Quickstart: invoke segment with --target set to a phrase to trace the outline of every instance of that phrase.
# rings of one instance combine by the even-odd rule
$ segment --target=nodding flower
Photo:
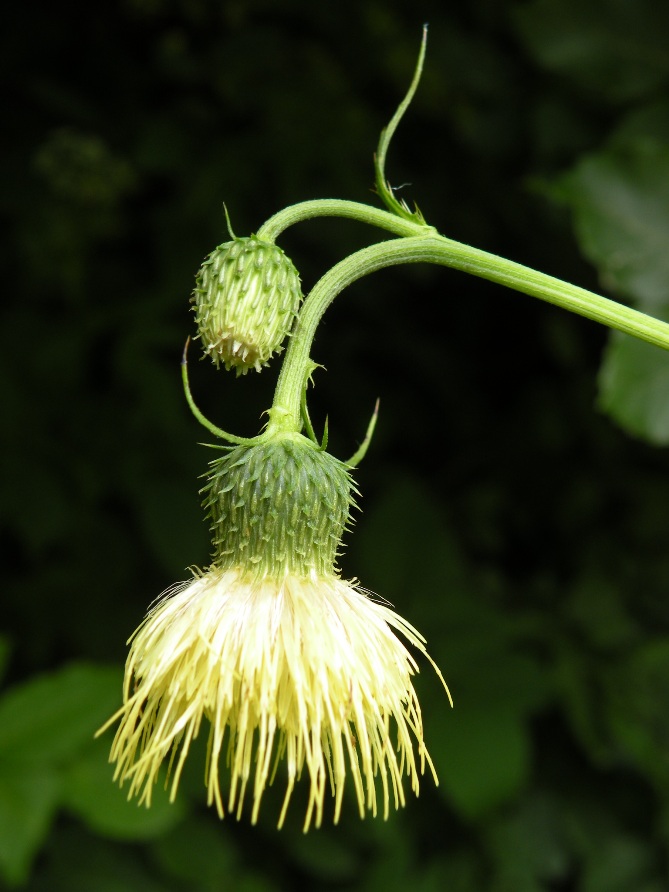
[[[240,818],[248,790],[251,822],[256,822],[265,787],[283,776],[286,791],[277,823],[282,826],[295,784],[305,775],[310,786],[304,829],[321,824],[328,790],[334,798],[333,821],[339,820],[347,776],[351,780],[361,817],[405,805],[404,775],[415,793],[426,764],[435,773],[424,743],[421,711],[411,678],[419,669],[405,642],[427,657],[424,637],[394,611],[353,582],[342,580],[336,567],[337,550],[349,518],[353,490],[348,467],[299,434],[291,433],[231,449],[213,463],[205,493],[216,551],[211,567],[167,591],[154,605],[132,638],[126,669],[123,706],[105,727],[120,719],[111,751],[118,781],[148,806],[163,762],[169,762],[171,796],[174,800],[189,747],[206,719],[208,742],[205,778],[209,802],[222,818],[227,811]],[[221,762],[227,765],[228,776],[221,785]]]

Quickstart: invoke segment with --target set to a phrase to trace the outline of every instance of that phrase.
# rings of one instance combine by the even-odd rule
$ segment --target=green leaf
[[[516,796],[528,778],[531,759],[531,732],[529,718],[545,701],[549,690],[543,669],[535,660],[514,652],[512,641],[495,638],[495,628],[469,629],[464,626],[453,631],[450,661],[447,646],[439,659],[454,695],[454,708],[426,709],[425,724],[425,739],[439,778],[441,794],[463,817],[476,820]]]
[[[150,850],[154,861],[167,876],[199,889],[214,892],[222,887],[222,878],[226,878],[232,889],[230,880],[238,871],[239,856],[229,835],[221,825],[217,817],[210,813],[205,816],[193,816],[179,827],[167,833],[153,843]]]
[[[648,312],[664,310],[669,302],[669,253],[666,248],[669,238],[669,145],[647,138],[639,138],[626,142],[615,141],[603,150],[580,161],[573,170],[561,178],[555,193],[571,207],[580,246],[586,255],[597,267],[606,285],[617,293],[633,298],[640,308]]]
[[[495,880],[492,886],[492,892],[544,892],[549,881],[555,883],[557,888],[571,873],[571,856],[562,833],[559,804],[550,796],[534,793],[521,799],[515,807],[505,811],[491,825],[487,833],[487,845],[495,862]]]
[[[572,642],[556,638],[554,645],[553,671],[554,685],[558,693],[565,718],[584,752],[596,766],[610,766],[612,759],[610,738],[603,731],[599,717],[601,689],[598,683],[597,664],[595,659]]]
[[[373,853],[358,885],[360,892],[376,892],[381,889],[385,892],[403,892],[406,888],[406,876],[415,874],[415,865],[412,852],[413,842],[410,833],[405,825],[407,812],[396,815],[386,822],[375,820],[361,823],[357,834],[361,839],[361,843],[366,851]],[[371,843],[364,838],[367,833]]]
[[[289,833],[286,841],[291,857],[300,868],[313,877],[318,877],[320,882],[331,884],[343,884],[352,882],[360,868],[360,855],[351,845],[349,840],[336,828],[315,834],[306,835],[295,828],[297,832]]]
[[[426,722],[426,741],[438,775],[442,795],[463,817],[476,820],[515,796],[528,777],[530,761],[530,746],[529,735],[522,719],[504,707],[491,704],[471,704],[465,701],[451,712],[443,711],[433,713]]]
[[[622,334],[612,332],[599,373],[599,390],[598,403],[601,409],[613,417],[628,432],[654,443],[662,445],[669,443],[669,356],[667,352]],[[669,318],[669,313],[662,312],[663,318]]]
[[[185,803],[183,797],[170,804],[167,791],[159,784],[154,789],[150,808],[139,806],[136,801],[128,801],[126,793],[112,780],[113,770],[108,761],[109,743],[103,739],[98,739],[89,749],[84,758],[77,759],[65,776],[63,794],[63,804],[82,819],[92,830],[106,837],[121,840],[135,840],[152,839],[171,829],[182,821],[185,811]]]
[[[13,766],[0,762],[0,873],[11,887],[25,882],[28,877],[33,858],[47,836],[57,805],[60,789],[60,778],[56,772],[43,767],[20,771]]]
[[[580,577],[574,580],[565,592],[564,603],[564,613],[593,647],[597,649],[613,649],[620,648],[635,642],[640,634],[638,624],[630,614],[623,590],[612,586],[610,577],[597,565],[587,566],[584,560],[581,565]]]
[[[669,102],[666,96],[652,99],[629,111],[617,127],[611,139],[611,145],[627,146],[635,142],[650,141],[658,144],[669,145]]]
[[[549,690],[543,669],[535,660],[514,652],[513,639],[505,637],[503,624],[453,627],[451,640],[438,657],[454,694],[454,708],[450,710],[444,707],[426,714],[425,739],[439,777],[441,794],[464,818],[476,820],[516,796],[527,780],[531,761],[531,740],[527,717],[537,710],[547,697]]]
[[[82,745],[91,740],[97,729],[119,704],[121,690],[121,677],[118,669],[84,664],[72,664],[57,672],[37,677],[8,691],[0,701],[0,762],[53,764],[72,757]]]
[[[10,884],[21,883],[27,878],[32,860],[47,834],[54,813],[59,803],[63,785],[59,764],[74,757],[116,705],[120,694],[120,674],[117,669],[79,664],[32,679],[9,690],[0,701],[0,870]]]
[[[666,741],[669,737],[669,691],[666,684],[669,673],[669,636],[648,641],[632,652],[624,662],[618,664],[608,672],[605,703],[610,731],[617,745],[619,759],[636,766],[666,799],[669,795],[669,766]]]
[[[195,892],[192,885],[176,887],[158,876],[147,861],[146,853],[140,845],[121,845],[88,833],[81,824],[73,822],[58,822],[30,882],[30,892],[174,892],[184,890]]]
[[[468,892],[475,889],[483,889],[483,883],[480,866],[475,858],[468,851],[460,852],[451,850],[449,845],[449,851],[444,857],[421,865],[422,869],[419,873],[413,868],[408,876],[402,877],[402,886],[398,884],[397,889],[406,890],[408,885],[416,892]],[[514,892],[523,892],[518,888],[514,888]]]
[[[617,836],[610,835],[592,856],[586,868],[583,887],[586,892],[644,892],[644,890],[659,889],[652,881],[653,861],[652,850],[647,843],[621,834]]]
[[[573,213],[576,232],[582,250],[597,268],[606,287],[618,294],[632,299],[639,309],[660,318],[669,320],[669,144],[629,131],[626,137],[619,136],[606,148],[582,161],[557,184],[554,195],[568,204]],[[600,374],[599,405],[629,431],[656,443],[669,443],[669,353],[624,335],[615,334],[611,337]]]

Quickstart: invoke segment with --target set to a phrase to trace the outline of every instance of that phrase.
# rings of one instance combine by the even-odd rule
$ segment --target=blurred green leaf
[[[610,667],[606,675],[606,711],[610,730],[617,745],[619,757],[636,765],[643,774],[654,782],[658,793],[669,802],[669,751],[666,746],[669,735],[669,689],[667,682],[669,675],[669,636],[649,641],[636,648],[624,661]]]
[[[666,886],[666,881],[658,884],[661,874],[661,867],[649,839],[643,835],[636,835],[618,824],[614,815],[599,798],[585,795],[581,791],[573,804],[580,806],[576,809],[564,810],[567,800],[563,802],[563,826],[576,862],[580,865],[581,889],[585,892],[657,892]]]
[[[394,486],[381,494],[366,510],[351,546],[356,558],[356,570],[360,573],[362,583],[375,589],[380,596],[393,602],[395,609],[410,620],[419,630],[429,622],[429,648],[435,634],[446,625],[455,600],[461,606],[466,597],[461,593],[466,584],[464,564],[440,503],[417,479],[399,471],[389,474]]]
[[[370,837],[377,843],[372,850],[373,854],[366,865],[359,883],[360,892],[376,892],[379,888],[389,892],[403,892],[406,888],[406,877],[414,874],[414,867],[412,850],[413,846],[410,832],[406,825],[405,814],[396,814],[387,822],[374,821],[361,823],[359,833],[363,840],[366,835]]]
[[[567,203],[573,212],[576,231],[582,250],[598,269],[604,285],[618,294],[632,299],[638,308],[660,318],[669,318],[669,144],[637,135],[615,140],[605,149],[580,161],[572,171],[562,177],[554,191],[555,196]],[[601,407],[632,433],[657,443],[669,443],[669,357],[668,352],[615,332],[609,343],[599,377]]]
[[[196,888],[205,892],[218,892],[225,877],[232,886],[232,877],[238,873],[239,855],[229,834],[214,814],[204,816],[194,815],[180,826],[172,829],[161,835],[151,846],[151,855],[155,862],[168,877],[188,884],[189,888]]]
[[[597,660],[591,655],[583,651],[570,641],[558,641],[554,644],[553,669],[554,685],[560,699],[564,720],[568,723],[582,750],[595,765],[608,766],[612,763],[611,742],[602,721],[602,685]]]
[[[36,152],[33,163],[35,168],[56,196],[65,201],[69,201],[99,210],[117,204],[125,192],[131,188],[134,178],[127,162],[113,156],[105,142],[98,135],[82,133],[70,128],[61,128],[51,132]]]
[[[109,748],[109,739],[101,738],[88,748],[86,753],[75,761],[64,777],[62,803],[84,821],[90,829],[106,837],[119,840],[135,840],[152,839],[163,834],[181,822],[186,811],[186,801],[183,796],[177,798],[173,804],[169,802],[168,792],[159,784],[154,788],[150,809],[138,804],[136,800],[128,802],[127,794],[112,781],[113,769],[108,762]]]
[[[82,745],[91,740],[96,730],[119,705],[121,692],[121,669],[83,664],[73,664],[53,673],[40,676],[15,687],[6,692],[0,701],[0,762],[21,763],[30,762],[54,764],[73,756]]]
[[[57,805],[60,789],[60,779],[56,771],[42,767],[32,767],[23,770],[0,761],[0,874],[10,886],[21,885],[27,879],[33,859],[48,833]]]
[[[109,714],[118,700],[120,692],[120,672],[116,669],[76,664],[54,673],[34,678],[9,690],[0,701],[0,867],[9,882],[18,883],[26,879],[33,856],[44,840],[63,791],[62,763],[77,756],[80,749],[91,740],[96,729]]]
[[[598,268],[605,284],[619,294],[631,297],[646,311],[659,314],[669,306],[669,255],[666,248],[669,238],[669,145],[652,139],[639,137],[628,142],[615,141],[600,151],[585,158],[559,180],[553,194],[568,204],[572,211],[579,244],[586,255]]]
[[[452,840],[443,837],[440,856],[434,859],[418,858],[418,864],[412,854],[413,842],[410,829],[405,826],[402,837],[395,846],[382,850],[368,867],[364,881],[354,887],[361,892],[406,892],[408,887],[415,892],[468,892],[484,888],[482,867],[480,859],[472,857],[470,851],[456,848]]]
[[[466,819],[476,820],[516,795],[529,776],[531,748],[528,732],[522,719],[503,705],[497,706],[493,703],[472,704],[466,702],[449,712],[431,714],[426,724],[426,739],[440,782],[439,790],[451,806]]]
[[[361,861],[360,854],[353,848],[349,839],[337,828],[328,831],[305,835],[295,828],[298,832],[289,833],[286,842],[290,856],[301,869],[327,883],[350,883],[359,871]]]
[[[651,97],[637,106],[632,106],[618,123],[610,138],[611,146],[619,145],[623,148],[646,141],[653,144],[669,145],[669,101],[665,95]]]
[[[613,834],[598,847],[597,852],[592,852],[586,868],[583,884],[583,892],[649,892],[653,890],[659,891],[661,887],[652,880],[653,858],[649,844],[626,836],[617,836]]]
[[[516,806],[496,819],[487,831],[486,841],[495,866],[491,892],[542,892],[554,882],[557,887],[570,876],[571,859],[561,826],[561,818],[558,805],[551,797],[535,793],[520,800]]]
[[[277,892],[279,886],[269,878],[256,871],[248,870],[238,875],[235,880],[235,889],[239,892]],[[215,888],[220,888],[220,885]]]
[[[241,892],[273,892],[281,887],[271,877],[270,863],[254,857],[245,863],[242,852],[236,845],[236,836],[230,832],[229,826],[221,823],[216,814],[210,811],[207,815],[194,815],[177,828],[165,834],[151,846],[151,856],[166,876],[180,883],[179,888],[201,892],[219,892],[223,887]],[[258,838],[254,842],[254,853],[258,850]]]
[[[665,445],[669,442],[669,356],[666,351],[641,342],[634,338],[612,332],[603,360],[599,375],[599,406],[628,431],[653,443]],[[661,315],[669,319],[669,305]]]
[[[580,578],[574,581],[566,593],[563,609],[564,613],[595,648],[608,649],[616,649],[635,642],[641,636],[639,627],[623,599],[625,593],[598,567],[582,566]]]
[[[440,781],[440,792],[459,813],[469,820],[477,820],[517,795],[529,777],[533,748],[527,718],[544,703],[549,691],[543,668],[537,661],[514,651],[514,643],[499,638],[484,624],[478,629],[474,626],[454,630],[454,638],[459,638],[453,649],[453,659],[443,658],[442,663],[449,668],[447,676],[454,692],[454,709],[432,710],[426,718],[426,738]]]
[[[465,892],[483,888],[480,867],[476,859],[471,857],[471,854],[457,851],[453,852],[449,851],[445,857],[435,859],[429,863],[413,869],[409,875],[404,878],[404,883],[402,887],[405,891],[409,886],[414,892]],[[523,892],[519,889],[513,892]]]
[[[145,853],[139,846],[116,844],[87,832],[83,825],[71,823],[57,824],[30,882],[30,892],[176,892],[176,887],[164,878],[155,875],[147,861]],[[181,887],[187,890],[193,887]]]

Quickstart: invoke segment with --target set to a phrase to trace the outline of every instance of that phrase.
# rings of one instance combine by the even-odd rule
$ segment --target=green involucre
[[[288,573],[300,576],[333,574],[341,538],[347,526],[356,490],[346,465],[316,446],[304,436],[292,433],[277,436],[266,442],[234,447],[212,462],[203,503],[210,516],[215,565],[225,569],[243,567],[262,576],[270,575],[278,579]]]
[[[274,353],[282,350],[281,344],[290,331],[302,298],[299,274],[289,258],[275,244],[253,236],[235,239],[217,247],[205,260],[197,275],[192,300],[195,305],[196,321],[204,352],[210,355],[217,368],[222,362],[228,370],[234,366],[240,375],[252,368],[260,371]]]

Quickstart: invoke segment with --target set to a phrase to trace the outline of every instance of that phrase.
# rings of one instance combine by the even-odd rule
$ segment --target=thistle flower
[[[204,261],[197,275],[192,300],[195,306],[196,321],[205,354],[210,355],[217,368],[222,362],[226,369],[236,368],[238,374],[244,374],[250,369],[261,370],[274,353],[282,352],[281,344],[290,331],[302,298],[299,274],[290,260],[278,246],[253,236],[236,238],[217,247]]]
[[[170,760],[170,797],[174,800],[188,750],[206,718],[209,730],[205,777],[209,802],[222,818],[227,811],[241,816],[247,788],[251,788],[251,821],[256,822],[265,787],[272,781],[282,760],[286,760],[286,789],[278,824],[282,826],[296,781],[305,773],[311,786],[303,829],[321,825],[327,789],[334,795],[334,821],[339,820],[347,775],[352,779],[360,815],[378,814],[380,787],[383,815],[405,803],[402,776],[406,775],[415,794],[426,763],[435,773],[424,743],[420,708],[412,682],[417,663],[396,632],[425,655],[425,639],[406,621],[354,583],[341,580],[335,566],[338,545],[349,516],[353,489],[347,467],[297,433],[231,449],[213,463],[205,497],[217,550],[212,567],[167,591],[155,604],[131,640],[124,687],[124,705],[108,724],[121,718],[111,751],[119,783],[129,782],[129,795],[148,805],[163,761]],[[221,789],[220,764],[225,757],[231,778],[226,796]]]

